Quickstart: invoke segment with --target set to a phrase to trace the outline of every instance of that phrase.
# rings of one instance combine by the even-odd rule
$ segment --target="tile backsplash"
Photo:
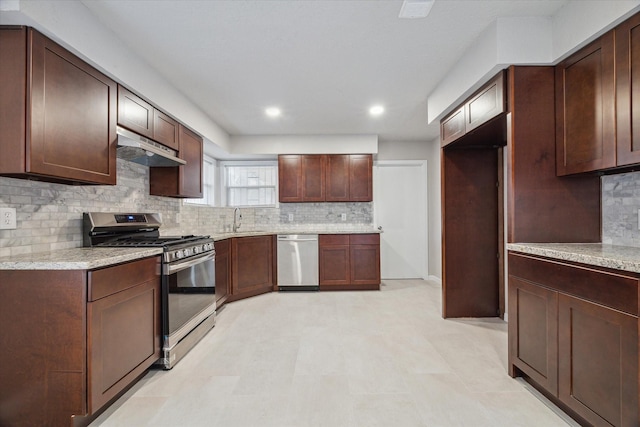
[[[603,243],[636,247],[640,247],[640,236],[638,212],[640,208],[640,171],[602,177],[602,238]]]
[[[149,195],[149,171],[147,167],[117,159],[117,186],[88,186],[59,184],[19,179],[0,177],[0,207],[15,207],[17,212],[17,230],[0,230],[0,256],[5,256],[78,247],[82,246],[82,213],[89,211],[120,212],[161,212],[163,221],[161,233],[166,235],[191,233],[202,234],[228,231],[233,223],[234,208],[216,208],[187,204],[178,199]],[[373,203],[313,203],[309,204],[283,204],[278,208],[241,208],[243,217],[241,230],[267,229],[272,230],[293,229],[311,224],[320,224],[324,227],[337,228],[362,225],[373,225]],[[346,214],[346,221],[341,220],[342,213]]]

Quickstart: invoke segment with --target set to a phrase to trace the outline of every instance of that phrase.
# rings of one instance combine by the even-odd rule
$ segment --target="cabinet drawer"
[[[356,234],[354,235],[350,235],[349,239],[350,245],[369,245],[367,244],[376,245],[380,244],[380,234]]]
[[[151,257],[139,261],[131,262],[88,272],[88,301],[94,301],[99,299],[143,283],[153,280],[159,280],[160,268],[158,257]]]
[[[319,235],[319,246],[342,245],[349,245],[349,235],[345,234],[338,234],[336,235]]]
[[[637,316],[639,312],[638,305],[638,278],[611,273],[585,267],[567,264],[549,260],[544,260],[525,255],[510,253],[509,258],[509,274],[531,282],[597,303]]]

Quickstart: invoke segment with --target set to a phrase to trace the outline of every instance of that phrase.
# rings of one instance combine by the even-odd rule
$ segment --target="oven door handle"
[[[163,274],[168,275],[194,266],[201,263],[211,260],[215,260],[215,252],[202,256],[196,258],[192,258],[180,263],[168,264],[164,264]]]

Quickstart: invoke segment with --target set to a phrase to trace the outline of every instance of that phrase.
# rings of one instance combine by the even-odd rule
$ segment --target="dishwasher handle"
[[[299,241],[318,241],[318,236],[316,235],[300,236],[302,235],[278,235],[277,237],[278,241],[298,242]]]

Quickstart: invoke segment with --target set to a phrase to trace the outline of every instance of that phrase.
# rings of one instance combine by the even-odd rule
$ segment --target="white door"
[[[374,219],[377,226],[382,227],[381,242],[381,275],[383,279],[392,279],[427,278],[427,167],[426,161],[377,161],[374,168]]]

